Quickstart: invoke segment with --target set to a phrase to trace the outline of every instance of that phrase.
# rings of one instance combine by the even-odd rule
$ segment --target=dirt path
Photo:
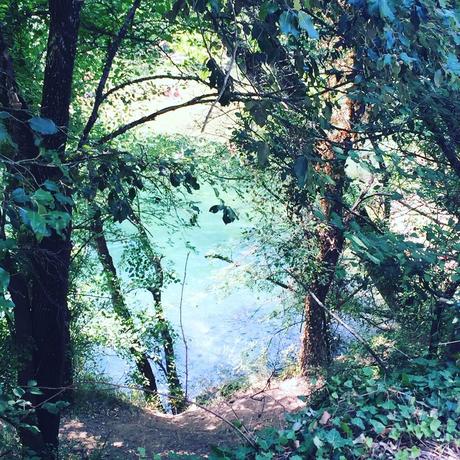
[[[157,413],[151,410],[124,405],[118,407],[111,407],[100,412],[94,411],[78,417],[65,419],[61,429],[61,437],[77,458],[87,458],[88,452],[98,451],[103,459],[138,459],[137,451],[139,447],[145,448],[148,458],[152,458],[153,454],[166,454],[171,450],[203,456],[209,454],[212,446],[238,444],[244,441],[235,430],[215,415],[194,405],[178,416]],[[285,414],[300,409],[305,404],[297,397],[310,393],[311,389],[303,378],[292,378],[281,381],[274,381],[266,388],[259,387],[238,393],[226,401],[217,402],[209,406],[209,410],[230,421],[240,420],[243,425],[242,432],[251,433],[265,426],[282,426]]]

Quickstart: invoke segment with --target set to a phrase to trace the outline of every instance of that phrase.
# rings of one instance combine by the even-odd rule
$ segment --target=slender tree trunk
[[[311,283],[304,302],[304,327],[302,333],[299,360],[301,372],[306,375],[311,367],[327,365],[331,359],[328,335],[328,318],[326,313],[310,293],[311,291],[324,305],[334,279],[336,267],[344,247],[344,226],[337,226],[334,222],[340,221],[344,224],[343,198],[346,175],[345,170],[345,160],[348,152],[352,146],[353,139],[350,133],[356,121],[358,114],[358,108],[354,102],[347,98],[343,103],[341,110],[334,114],[332,121],[334,126],[342,128],[331,133],[328,140],[320,143],[317,148],[323,162],[319,167],[320,171],[333,180],[332,184],[326,185],[325,193],[320,203],[322,212],[326,219],[325,225],[319,227],[319,252],[317,257],[318,269],[315,277]],[[333,145],[340,145],[344,153],[339,159],[333,149]]]
[[[172,412],[176,414],[183,412],[187,405],[182,387],[177,370],[174,348],[174,342],[171,333],[169,324],[165,317],[161,299],[161,294],[164,282],[163,268],[159,257],[154,255],[150,247],[150,243],[147,238],[147,241],[143,241],[144,245],[148,244],[150,258],[155,268],[156,276],[156,284],[148,289],[152,294],[154,301],[156,317],[160,327],[162,341],[166,366],[166,375],[170,396],[170,404]],[[147,235],[141,233],[145,238]]]
[[[345,173],[343,160],[337,160],[331,150],[323,153],[323,157],[328,156],[327,174],[335,181],[334,185],[330,185],[325,196],[321,201],[322,212],[326,217],[326,224],[319,232],[319,253],[317,258],[318,268],[316,276],[309,288],[322,303],[326,303],[326,298],[334,278],[336,266],[343,250],[344,238],[342,229],[332,224],[331,219],[333,213],[339,218],[343,217],[342,203]],[[309,293],[306,297],[304,303],[304,326],[301,339],[301,349],[299,359],[302,373],[306,374],[311,367],[326,365],[330,360],[330,349],[328,337],[328,320],[326,312]]]
[[[115,265],[109,251],[101,220],[97,216],[93,221],[93,229],[95,245],[99,259],[104,270],[105,276],[110,293],[114,310],[116,314],[120,319],[124,327],[128,331],[134,331],[135,325],[128,307],[124,299],[119,278],[116,271]],[[145,352],[140,352],[142,345],[137,339],[130,349],[130,352],[134,359],[137,369],[144,381],[143,385],[147,399],[151,399],[156,397],[158,388],[155,376],[147,355]]]

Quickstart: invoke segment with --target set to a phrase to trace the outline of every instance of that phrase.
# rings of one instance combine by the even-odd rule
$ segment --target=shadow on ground
[[[61,429],[61,438],[76,457],[86,458],[92,452],[97,452],[105,459],[138,459],[138,447],[144,448],[149,459],[155,454],[165,455],[171,451],[205,456],[210,453],[212,446],[233,445],[244,442],[240,434],[221,418],[231,423],[237,420],[243,424],[241,430],[250,436],[255,431],[267,426],[282,427],[286,413],[300,409],[305,404],[297,397],[311,393],[311,388],[303,378],[292,378],[282,381],[274,381],[264,387],[256,388],[238,393],[229,399],[211,404],[207,410],[193,405],[180,415],[174,416],[123,404],[117,405],[100,410],[90,410],[83,415],[64,418]]]

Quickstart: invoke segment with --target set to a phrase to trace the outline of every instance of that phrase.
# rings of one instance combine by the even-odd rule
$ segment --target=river
[[[232,282],[231,266],[226,262],[205,256],[216,252],[231,256],[233,260],[244,261],[248,249],[243,240],[243,232],[252,225],[244,216],[244,205],[235,206],[240,219],[225,226],[220,214],[212,214],[207,209],[218,202],[210,190],[201,190],[192,197],[198,201],[201,212],[198,227],[177,230],[172,233],[159,225],[152,225],[149,230],[165,257],[164,261],[174,269],[182,281],[186,259],[189,254],[182,306],[182,324],[187,343],[187,373],[185,346],[181,338],[180,315],[181,283],[171,284],[164,289],[162,296],[165,313],[179,335],[175,347],[180,373],[185,386],[186,373],[189,396],[193,397],[210,387],[225,383],[235,377],[256,373],[260,376],[282,366],[287,356],[292,354],[297,345],[299,332],[297,327],[272,335],[280,329],[281,319],[268,321],[267,316],[288,300],[280,287],[267,292]],[[130,369],[128,363],[107,350],[100,364],[101,370],[112,380],[120,383],[127,380]],[[151,294],[145,291],[138,290],[129,294],[127,299],[132,308],[140,306],[152,308]],[[112,244],[110,250],[116,262],[120,260],[122,249],[120,244]],[[165,385],[162,381],[160,391],[166,391]]]

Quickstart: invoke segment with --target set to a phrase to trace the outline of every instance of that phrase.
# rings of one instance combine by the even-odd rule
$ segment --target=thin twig
[[[94,145],[100,145],[112,140],[130,130],[142,124],[153,121],[159,116],[181,108],[183,108],[199,104],[206,104],[212,102],[217,93],[209,93],[211,94],[206,94],[193,98],[188,101],[178,104],[166,107],[121,126],[115,130],[96,141]]]
[[[177,75],[163,74],[161,75],[145,76],[125,82],[111,88],[102,96],[102,100],[106,99],[112,94],[120,90],[132,85],[150,81],[158,80],[163,79],[187,81],[194,81],[202,83],[209,86],[207,82],[196,76],[189,76]]]
[[[184,344],[185,352],[185,394],[184,399],[187,400],[188,398],[188,343],[185,335],[183,323],[183,317],[182,313],[183,309],[183,298],[186,279],[187,273],[187,269],[190,252],[188,252],[186,258],[184,268],[184,273],[181,288],[181,293],[179,307],[179,320],[182,338]]]
[[[140,4],[141,0],[134,0],[132,5],[126,16],[123,24],[115,38],[113,40],[108,50],[105,63],[99,83],[96,92],[93,106],[91,114],[81,136],[78,146],[80,148],[88,141],[89,134],[97,119],[99,108],[103,100],[103,92],[111,70],[113,62],[122,41],[125,37],[133,21],[135,13]]]

